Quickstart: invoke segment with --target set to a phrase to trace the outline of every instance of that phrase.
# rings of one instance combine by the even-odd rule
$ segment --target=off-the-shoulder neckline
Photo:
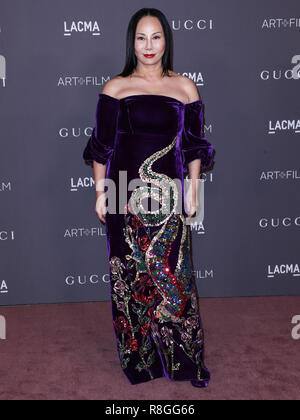
[[[173,97],[168,96],[164,95],[154,94],[137,94],[129,95],[125,97],[119,99],[104,93],[100,93],[99,96],[105,96],[109,98],[118,102],[120,102],[127,99],[138,97],[146,97],[144,96],[151,97],[160,97],[172,100],[177,102],[184,106],[194,105],[195,104],[200,103],[201,105],[202,101],[201,98],[195,101],[189,103],[185,103]]]

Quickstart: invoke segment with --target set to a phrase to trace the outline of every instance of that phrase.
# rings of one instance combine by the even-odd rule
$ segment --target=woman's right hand
[[[96,199],[95,210],[98,216],[102,223],[106,224],[106,218],[105,216],[107,211],[106,204],[106,195],[105,191],[96,191]]]

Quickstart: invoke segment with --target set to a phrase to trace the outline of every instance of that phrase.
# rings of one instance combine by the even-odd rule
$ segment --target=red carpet
[[[293,340],[291,336],[291,317],[300,314],[300,296],[290,296],[288,297],[265,297],[200,299],[200,311],[205,332],[206,352],[205,359],[212,376],[209,387],[205,389],[194,388],[189,382],[172,382],[165,378],[158,379],[134,386],[130,384],[120,368],[112,326],[110,302],[8,307],[0,307],[0,314],[6,316],[7,328],[7,337],[5,341],[0,340],[0,400],[32,400],[49,399],[54,400],[137,399],[176,400],[207,399],[300,399],[300,340]]]

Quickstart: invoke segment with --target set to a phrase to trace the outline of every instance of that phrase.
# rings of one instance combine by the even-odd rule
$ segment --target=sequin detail
[[[137,187],[132,193],[128,203],[129,211],[136,213],[139,218],[145,226],[158,226],[160,225],[169,219],[170,215],[177,210],[178,198],[178,190],[176,184],[171,178],[164,174],[159,173],[152,171],[152,166],[155,161],[159,159],[171,150],[175,146],[177,139],[176,135],[171,144],[153,154],[143,162],[139,169],[139,175],[142,181],[156,185],[153,187],[146,187],[148,186]],[[146,198],[151,198],[157,201],[161,207],[156,210],[146,210],[141,201]]]
[[[194,364],[199,381],[205,369],[202,358],[203,344],[203,333],[198,308],[195,280],[191,268],[191,232],[182,214],[177,214],[178,190],[175,182],[166,175],[153,171],[152,166],[154,162],[169,152],[176,143],[177,135],[170,144],[147,158],[139,168],[139,175],[142,181],[151,183],[155,187],[140,186],[133,191],[125,209],[123,234],[129,250],[123,261],[119,256],[113,256],[110,260],[112,299],[114,306],[114,325],[121,365],[133,383],[141,382],[150,379],[160,376],[157,372],[163,367],[165,376],[175,379],[185,375],[185,365]],[[181,233],[178,258],[174,272],[172,272],[169,257],[179,232]],[[146,211],[142,205],[142,200],[151,197],[158,201],[161,207],[158,211]],[[141,376],[132,376],[133,367]],[[193,376],[185,379],[197,379]]]

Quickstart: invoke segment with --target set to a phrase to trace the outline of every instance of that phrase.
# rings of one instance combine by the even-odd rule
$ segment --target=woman
[[[199,177],[200,167],[207,169],[212,164],[214,147],[202,136],[203,122],[203,104],[193,81],[172,71],[171,58],[172,33],[165,16],[159,10],[143,8],[131,18],[127,33],[127,58],[123,72],[106,83],[99,96],[96,114],[96,125],[83,153],[84,161],[94,168],[97,200],[95,209],[102,223],[105,223],[110,267],[112,315],[120,364],[130,383],[135,384],[166,376],[169,380],[190,380],[193,386],[206,387],[210,379],[210,374],[204,363],[203,333],[198,307],[196,283],[192,272],[191,237],[190,226],[186,224],[186,218],[193,215],[197,206],[196,181]],[[116,188],[116,211],[105,210],[106,193],[111,187],[107,180],[113,181]],[[179,179],[183,190],[185,173],[189,173],[190,185],[186,194],[186,213],[180,186],[174,180]],[[159,211],[146,208],[141,200],[153,198],[158,204]],[[130,180],[140,180],[139,186],[129,186]],[[125,184],[119,177],[120,172],[127,177]],[[182,205],[182,212],[176,212],[178,204]]]

